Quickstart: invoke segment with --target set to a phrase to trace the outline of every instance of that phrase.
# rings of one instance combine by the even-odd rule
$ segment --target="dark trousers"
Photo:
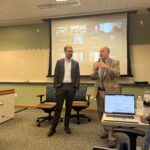
[[[56,108],[52,122],[52,126],[51,129],[55,129],[57,126],[58,125],[61,113],[64,101],[65,98],[66,100],[66,105],[65,116],[64,125],[65,127],[69,127],[69,125],[71,114],[72,104],[76,89],[75,91],[75,88],[70,84],[61,84],[63,85],[57,88],[56,89]]]

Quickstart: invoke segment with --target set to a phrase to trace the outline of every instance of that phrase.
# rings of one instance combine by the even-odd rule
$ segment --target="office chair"
[[[138,136],[140,136],[144,137],[145,135],[144,131],[136,129],[129,128],[125,128],[121,127],[119,128],[114,128],[113,131],[116,132],[121,132],[127,134],[129,138],[130,142],[130,150],[136,150],[136,140]],[[145,139],[144,150],[149,150],[150,148],[150,126],[149,127],[147,133],[147,135]],[[150,116],[149,116],[147,118],[146,116],[146,120],[149,122],[149,126],[150,124]],[[124,150],[123,148],[122,150]]]
[[[143,131],[136,129],[131,128],[117,127],[118,128],[113,128],[113,131],[116,132],[121,132],[126,134],[127,135],[128,135],[130,143],[130,150],[136,150],[136,140],[138,136],[140,136],[144,137],[145,135],[144,131]],[[147,133],[147,135],[145,139],[144,150],[150,150],[150,126],[149,127]],[[119,150],[128,150],[128,146],[127,143],[121,143],[119,147]],[[108,148],[100,147],[93,147],[93,150],[109,150]],[[146,118],[149,123],[149,126],[150,124],[150,116],[149,116]],[[110,150],[112,150],[111,148]]]
[[[50,122],[52,118],[51,114],[54,110],[55,111],[56,104],[55,89],[53,86],[54,85],[48,85],[46,88],[46,98],[47,99],[43,100],[44,95],[38,95],[36,96],[40,98],[40,104],[37,105],[36,108],[41,109],[46,113],[48,113],[48,116],[38,117],[37,120],[37,126],[40,127],[42,122],[48,121]],[[60,117],[60,121],[63,121],[62,117],[61,119]]]
[[[140,136],[144,137],[145,135],[144,131],[143,131],[136,129],[131,128],[117,127],[119,128],[114,128],[113,131],[116,132],[121,132],[126,134],[127,135],[128,135],[130,143],[130,150],[136,150],[136,140],[138,136]],[[123,143],[120,144],[119,149],[120,150],[128,150],[128,144],[123,142]],[[115,149],[111,149],[98,147],[92,150],[113,150]],[[144,149],[147,150],[149,149]]]
[[[128,135],[130,143],[130,150],[136,150],[136,140],[138,136],[140,136],[144,137],[145,135],[144,131],[136,129],[131,128],[117,127],[118,128],[113,128],[113,131],[116,132],[121,132],[126,134],[127,135]],[[124,150],[123,148],[122,150]]]
[[[149,116],[146,118],[149,123],[149,126],[145,140],[144,149],[145,150],[150,150],[150,116]]]
[[[91,119],[91,118],[84,115],[85,114],[80,114],[80,111],[89,107],[90,103],[90,96],[89,94],[87,99],[86,100],[87,86],[88,85],[80,85],[79,89],[77,90],[75,96],[73,100],[72,109],[73,109],[77,112],[76,114],[72,114],[71,117],[72,118],[77,118],[77,124],[80,124],[80,118],[87,118],[90,123]]]

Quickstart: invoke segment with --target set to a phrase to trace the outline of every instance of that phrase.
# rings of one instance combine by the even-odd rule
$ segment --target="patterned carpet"
[[[94,146],[103,146],[107,147],[108,140],[101,140],[99,136],[102,130],[102,126],[100,126],[97,114],[93,112],[89,113],[86,112],[85,114],[91,117],[93,121],[89,122],[86,120],[82,120],[81,124],[77,125],[74,119],[71,123],[70,126],[72,130],[73,133],[70,135],[66,134],[64,130],[62,129],[64,128],[63,123],[59,123],[56,134],[52,137],[47,137],[47,133],[49,129],[50,125],[49,122],[47,122],[43,123],[41,127],[37,127],[36,124],[36,119],[37,117],[45,115],[45,113],[40,110],[34,109],[26,109],[15,114],[15,119],[13,119],[4,123],[0,124],[0,150],[92,150],[93,145]],[[117,145],[119,145],[120,141],[125,141],[128,139],[125,135],[121,134],[117,134],[118,140]],[[138,138],[138,145],[143,145],[144,138]],[[64,113],[62,113],[63,117]]]

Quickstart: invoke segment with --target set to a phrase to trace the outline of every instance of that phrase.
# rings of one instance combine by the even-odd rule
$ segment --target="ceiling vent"
[[[60,7],[69,7],[80,6],[80,0],[59,0],[54,3],[44,4],[38,5],[38,8],[43,9],[50,9]]]

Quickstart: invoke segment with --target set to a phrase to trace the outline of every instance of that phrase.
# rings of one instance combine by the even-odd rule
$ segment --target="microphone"
[[[103,63],[105,62],[100,58],[99,57],[98,62]]]

